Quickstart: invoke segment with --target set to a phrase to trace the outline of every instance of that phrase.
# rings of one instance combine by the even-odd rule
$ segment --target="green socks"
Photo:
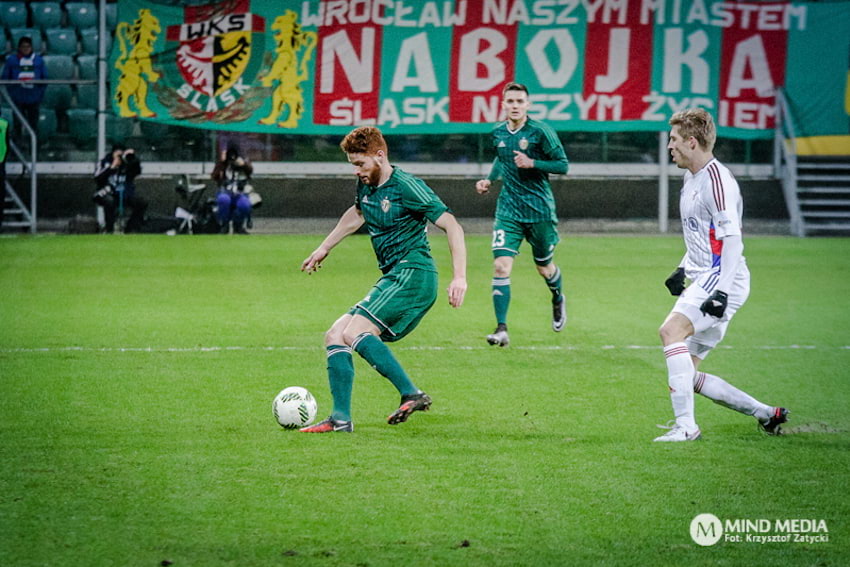
[[[333,410],[331,416],[335,421],[351,421],[351,399],[353,386],[354,372],[353,361],[350,347],[342,345],[329,345],[327,349],[327,365],[330,388],[333,399]]]
[[[493,303],[497,324],[506,324],[507,314],[510,302],[510,277],[494,277],[492,281],[492,293]]]
[[[555,273],[549,278],[544,278],[548,288],[552,294],[553,302],[555,302],[559,299],[562,294],[562,281],[561,272],[560,268],[556,267]]]
[[[418,389],[413,383],[387,346],[377,337],[369,333],[363,333],[353,341],[352,348],[376,370],[394,385],[402,396],[419,393]]]

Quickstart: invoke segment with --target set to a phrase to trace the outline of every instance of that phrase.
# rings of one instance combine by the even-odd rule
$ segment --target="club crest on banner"
[[[263,62],[265,18],[251,13],[251,0],[230,0],[226,2],[184,8],[183,24],[168,26],[166,34],[166,53],[173,53],[173,66],[169,65],[171,88],[158,89],[157,93],[160,103],[169,108],[172,118],[194,121],[232,122],[248,118],[263,102],[263,95],[251,87]]]

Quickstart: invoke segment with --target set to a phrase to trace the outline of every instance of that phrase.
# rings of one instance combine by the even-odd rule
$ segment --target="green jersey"
[[[548,178],[550,173],[566,173],[568,168],[568,160],[563,147],[553,129],[544,123],[528,118],[524,125],[517,131],[510,131],[507,121],[498,125],[492,130],[492,143],[497,154],[489,178],[492,182],[502,176],[503,185],[497,201],[496,218],[528,223],[548,221],[557,222],[554,198]],[[518,168],[514,162],[515,150],[524,153],[535,162],[533,168]]]
[[[385,274],[398,265],[402,267],[416,267],[436,271],[426,233],[427,221],[435,222],[448,208],[433,191],[420,179],[393,166],[393,173],[385,183],[379,186],[370,186],[358,181],[355,205],[362,214],[372,242],[380,270]]]

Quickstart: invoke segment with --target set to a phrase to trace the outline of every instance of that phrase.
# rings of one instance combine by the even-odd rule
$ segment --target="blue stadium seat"
[[[10,30],[11,50],[16,50],[20,38],[27,36],[31,38],[34,52],[41,53],[44,47],[40,30],[36,28],[15,28]]]
[[[27,26],[27,10],[25,2],[9,1],[2,1],[0,4],[0,24],[7,29],[16,28],[22,28]]]
[[[62,9],[60,3],[55,1],[40,1],[30,2],[30,8],[32,15],[33,25],[41,29],[59,27],[62,22]]]
[[[58,80],[71,80],[75,78],[75,66],[71,55],[44,55],[43,58],[48,78]],[[59,109],[64,110],[70,108],[73,94],[72,89],[70,84],[51,84],[47,86],[42,104],[51,109]]]
[[[38,127],[37,133],[39,142],[43,144],[49,141],[49,139],[55,135],[58,127],[58,122],[56,113],[53,109],[41,108],[39,112]]]
[[[73,59],[71,55],[53,54],[46,54],[42,56],[44,61],[48,79],[65,79],[69,80],[75,78],[75,68]]]
[[[97,8],[95,4],[86,2],[67,2],[65,7],[68,17],[69,24],[81,31],[87,28],[96,28],[98,24]]]
[[[89,28],[81,30],[81,38],[82,52],[86,54],[97,55],[98,53],[98,40],[99,34],[97,28]],[[107,34],[106,41],[106,53],[109,54],[111,47],[112,39],[111,35]]]
[[[74,142],[82,143],[91,142],[96,138],[97,132],[97,124],[96,111],[92,109],[72,109],[67,110],[69,133]]]
[[[49,84],[46,88],[42,102],[42,106],[49,109],[56,109],[65,110],[71,107],[73,94],[71,85],[67,84]]]
[[[98,101],[98,86],[95,84],[77,84],[77,108],[86,109],[96,109]]]
[[[78,49],[78,41],[77,36],[74,30],[69,28],[51,28],[45,30],[47,46],[47,52],[53,54],[60,54],[73,55],[77,53]]]
[[[79,79],[92,80],[97,80],[97,55],[90,55],[84,54],[77,57],[77,62],[79,73]]]

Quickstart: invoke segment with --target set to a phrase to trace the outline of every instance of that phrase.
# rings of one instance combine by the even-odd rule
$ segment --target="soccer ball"
[[[302,387],[293,386],[283,389],[273,400],[273,412],[276,419],[281,426],[287,429],[293,429],[307,425],[315,419],[318,410],[316,400],[308,390]]]

